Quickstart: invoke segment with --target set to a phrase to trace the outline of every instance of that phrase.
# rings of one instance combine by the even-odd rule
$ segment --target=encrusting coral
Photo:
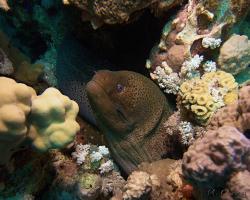
[[[221,71],[215,72],[210,72],[203,75],[201,79],[197,78],[185,81],[180,87],[180,91],[179,91],[177,100],[181,110],[185,113],[191,114],[191,119],[193,118],[195,121],[203,125],[207,124],[210,118],[214,112],[223,106],[233,103],[238,97],[238,86],[231,74]]]
[[[78,110],[78,105],[67,97],[63,95],[55,88],[49,88],[41,95],[37,96],[35,92],[32,88],[20,83],[17,83],[12,79],[4,77],[0,77],[0,83],[1,87],[0,96],[1,96],[0,103],[0,138],[1,156],[0,163],[4,165],[8,162],[11,156],[18,148],[21,142],[29,138],[32,141],[33,147],[40,151],[45,151],[52,148],[61,148],[71,143],[77,131],[79,131],[79,126],[75,120]]]
[[[247,68],[250,63],[250,41],[247,36],[233,35],[223,44],[220,50],[220,54],[218,58],[218,62],[220,69],[235,75]]]

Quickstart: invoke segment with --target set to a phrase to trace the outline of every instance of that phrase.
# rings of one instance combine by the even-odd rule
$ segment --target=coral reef
[[[192,187],[185,182],[182,177],[181,170],[181,162],[176,160],[164,159],[165,160],[156,161],[152,163],[143,163],[139,165],[138,171],[132,172],[128,178],[127,182],[122,191],[112,198],[112,200],[132,199],[134,200],[139,199],[163,200],[167,199],[172,200],[180,199],[185,200],[192,199]]]
[[[238,200],[247,199],[250,195],[250,186],[249,184],[250,172],[246,170],[237,173],[231,178],[227,184],[226,189],[223,191],[222,200]]]
[[[233,35],[224,43],[220,49],[220,54],[218,58],[218,62],[220,69],[235,75],[247,68],[250,63],[250,41],[247,36]]]
[[[140,199],[144,199],[151,191],[152,187],[159,186],[160,184],[157,177],[152,175],[150,176],[148,173],[140,171],[134,171],[136,172],[132,172],[128,178],[126,185],[124,187],[125,191],[123,194],[123,199],[125,200]]]
[[[31,139],[33,145],[37,150],[44,151],[53,148],[61,148],[69,144],[73,140],[76,133],[79,129],[79,125],[74,121],[78,112],[78,105],[67,97],[63,95],[55,88],[49,88],[41,95],[37,96],[33,89],[23,84],[17,83],[12,79],[3,77],[0,77],[0,86],[4,89],[1,89],[1,102],[0,100],[1,120],[0,132],[1,138],[1,158],[0,160],[1,164],[6,164],[9,160],[12,154],[17,150],[19,146],[24,140]]]
[[[221,71],[215,72],[210,72],[203,75],[201,79],[197,78],[185,81],[180,87],[180,90],[178,94],[177,100],[183,115],[187,114],[190,118],[203,125],[208,124],[209,120],[215,111],[225,105],[230,104],[237,100],[238,94],[238,86],[231,74]]]
[[[63,0],[63,3],[67,5],[69,4],[73,4],[79,8],[82,12],[82,21],[86,21],[90,20],[93,28],[99,28],[103,23],[110,24],[125,23],[129,21],[134,18],[137,13],[137,16],[139,12],[148,7],[153,6],[155,12],[160,12],[165,11],[173,6],[178,5],[183,1],[181,0],[174,0],[176,1],[170,0],[165,1],[159,0],[142,0],[130,1],[132,0],[127,1],[107,0],[103,1],[93,0],[89,1],[81,0]]]
[[[239,90],[239,96],[238,101],[237,101],[233,104],[227,106],[218,110],[214,116],[213,116],[209,125],[208,128],[211,129],[215,130],[220,127],[226,125],[230,126],[235,127],[239,130],[244,133],[246,131],[250,129],[249,123],[250,117],[249,109],[250,107],[250,100],[249,102],[250,96],[250,86],[246,85]]]
[[[182,171],[183,171],[184,178],[188,181],[201,193],[202,199],[206,199],[209,194],[209,188],[214,188],[215,190],[218,188],[224,188],[231,176],[234,176],[234,172],[237,172],[242,170],[249,169],[250,142],[244,135],[235,128],[230,126],[223,126],[216,130],[210,130],[205,133],[203,138],[196,140],[194,144],[190,147],[183,157]]]
[[[27,150],[22,150],[13,156],[13,160],[11,164],[8,168],[0,168],[1,175],[0,176],[0,200],[15,199],[31,199],[29,200],[35,199],[35,196],[41,194],[44,188],[48,186],[51,182],[53,178],[52,173],[53,175],[53,170],[50,165],[50,154],[48,153],[41,154]]]
[[[45,195],[45,198],[52,199],[56,199],[60,198],[62,192],[73,198],[78,199],[88,200],[109,199],[119,191],[124,187],[125,181],[116,169],[105,173],[100,173],[98,167],[101,163],[91,163],[89,156],[82,165],[78,165],[74,160],[58,151],[54,151],[53,160],[53,165],[56,171],[56,176],[53,182],[48,194]],[[97,149],[99,148],[94,145],[88,145],[90,150]],[[77,144],[75,148],[80,148]],[[75,153],[73,153],[73,157],[75,157]],[[103,158],[100,162],[104,161]]]
[[[250,149],[249,134],[249,102],[250,86],[246,85],[239,90],[239,99],[234,103],[226,106],[218,110],[211,120],[207,128],[209,130],[204,133],[202,137],[196,140],[190,147],[186,153],[184,153],[182,167],[184,178],[193,185],[196,191],[195,194],[198,199],[209,199],[213,194],[213,198],[232,199],[244,199],[244,195],[248,193],[249,189],[248,185],[244,183],[245,177],[249,176],[250,163],[249,162]]]
[[[155,73],[156,67],[159,72],[159,67],[163,68],[167,65],[171,69],[171,73],[166,75],[171,76],[169,77],[178,75],[181,80],[174,83],[175,85],[171,86],[172,90],[165,90],[176,95],[176,90],[184,80],[196,77],[208,71],[215,71],[215,68],[213,59],[215,59],[217,54],[217,50],[226,37],[226,32],[230,33],[231,27],[245,16],[248,10],[245,6],[249,7],[249,2],[245,0],[238,4],[234,1],[226,0],[221,3],[203,0],[201,1],[189,0],[187,5],[178,13],[174,20],[167,23],[163,29],[161,39],[158,46],[152,49],[150,57],[147,61],[146,67],[150,69],[151,73]],[[205,66],[204,70],[200,68],[202,61],[209,61]],[[162,84],[159,80],[158,84]]]
[[[246,160],[249,155],[249,151],[250,143],[246,137],[240,132],[236,128],[228,126],[223,126],[216,130],[210,130],[204,134],[203,138],[197,140],[188,150],[184,155],[183,160],[183,174],[189,181],[202,187],[215,186],[222,186],[231,174],[235,171],[245,169],[249,166],[248,160]]]
[[[169,117],[164,123],[165,133],[168,134],[167,140],[165,141],[168,154],[165,156],[175,159],[181,159],[183,154],[191,144],[198,138],[203,135],[204,131],[204,127],[198,126],[187,121],[185,121],[185,119],[181,117],[181,115],[179,111],[177,111]]]

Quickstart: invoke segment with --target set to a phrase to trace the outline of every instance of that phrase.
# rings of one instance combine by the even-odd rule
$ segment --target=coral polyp
[[[178,103],[183,113],[189,116],[199,124],[206,125],[213,114],[220,108],[224,106],[232,103],[237,100],[238,96],[238,86],[231,74],[221,71],[211,72],[205,74],[200,78],[196,78],[186,81],[181,84],[177,99],[178,99]]]

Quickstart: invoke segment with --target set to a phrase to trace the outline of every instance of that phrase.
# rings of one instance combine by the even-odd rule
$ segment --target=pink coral
[[[211,129],[216,129],[224,125],[229,125],[235,127],[244,133],[245,132],[250,129],[250,85],[249,85],[242,87],[239,92],[239,98],[237,102],[233,104],[227,106],[217,111],[217,113],[215,114],[211,120],[209,127]]]
[[[250,180],[250,175],[249,171],[245,170],[246,171],[239,172],[234,175],[227,184],[227,186],[225,190],[223,191],[224,193],[222,196],[222,200],[242,200],[246,199],[250,197],[250,185],[249,178]]]
[[[201,187],[216,186],[220,186],[224,184],[224,183],[234,171],[245,169],[250,165],[249,161],[245,159],[248,156],[250,156],[250,141],[240,132],[236,128],[228,126],[223,126],[216,130],[209,130],[203,138],[197,140],[188,150],[184,155],[183,159],[183,163],[182,167],[184,176],[190,182]]]

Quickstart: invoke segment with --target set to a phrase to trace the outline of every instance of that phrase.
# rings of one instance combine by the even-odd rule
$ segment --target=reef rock
[[[245,69],[247,68],[250,63],[250,41],[247,36],[233,35],[224,43],[220,49],[220,54],[218,58],[218,63],[221,69],[234,75],[239,73]]]
[[[109,24],[125,23],[129,21],[140,11],[146,8],[151,6],[155,12],[161,12],[162,10],[166,10],[176,5],[180,4],[183,0],[170,0],[166,1],[156,0],[135,0],[137,1],[129,0],[124,0],[120,1],[114,0],[94,0],[90,1],[82,0],[63,0],[63,4],[73,4],[82,10],[82,20],[86,21],[90,20],[94,28],[98,28],[100,26],[104,23]]]
[[[248,199],[250,196],[250,183],[249,185],[250,172],[246,170],[245,171],[239,172],[232,176],[232,177],[227,184],[226,189],[223,191],[222,200],[241,200]]]
[[[0,51],[0,74],[3,75],[9,75],[13,74],[14,70],[14,68],[11,61],[9,60],[7,56],[1,48]]]

